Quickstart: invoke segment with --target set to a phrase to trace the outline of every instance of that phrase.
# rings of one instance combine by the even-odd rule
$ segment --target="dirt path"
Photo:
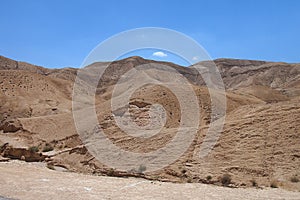
[[[190,183],[191,184],[183,184],[165,183],[133,178],[119,178],[94,176],[72,173],[55,171],[48,169],[41,163],[27,163],[19,161],[12,161],[0,163],[0,196],[16,199],[96,199],[186,199],[231,199],[229,200],[239,199],[300,199],[300,192],[292,192],[279,189],[273,189],[269,188],[265,189],[237,189],[227,188],[210,185]]]

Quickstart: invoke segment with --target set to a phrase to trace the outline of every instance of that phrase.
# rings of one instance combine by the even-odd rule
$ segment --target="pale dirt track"
[[[104,177],[87,175],[72,173],[55,171],[48,169],[41,163],[27,163],[19,161],[12,161],[0,163],[0,196],[17,199],[107,199],[223,199],[228,199],[232,200],[237,199],[300,199],[300,192],[292,192],[279,189],[273,189],[269,188],[263,189],[245,189],[239,188],[237,189],[221,187],[210,185],[192,183],[188,184],[179,184],[158,182],[156,181],[152,182],[145,179]]]

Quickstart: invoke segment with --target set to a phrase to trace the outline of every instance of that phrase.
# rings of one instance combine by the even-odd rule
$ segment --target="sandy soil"
[[[292,192],[280,189],[274,189],[268,188],[262,189],[246,188],[248,189],[238,188],[228,188],[202,184],[194,183],[178,184],[145,180],[133,178],[121,178],[97,176],[86,175],[74,173],[56,171],[46,168],[43,163],[28,163],[20,161],[0,162],[0,196],[15,199],[223,199],[231,199],[229,200],[239,199],[300,199],[300,192]]]

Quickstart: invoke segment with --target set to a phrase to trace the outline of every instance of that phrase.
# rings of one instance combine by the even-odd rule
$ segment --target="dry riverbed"
[[[20,161],[0,162],[0,199],[4,198],[21,199],[96,199],[174,199],[231,199],[229,200],[239,199],[300,199],[300,192],[294,192],[288,191],[278,188],[273,189],[271,188],[260,189],[248,188],[228,188],[211,185],[200,184],[196,183],[178,184],[162,182],[133,178],[121,178],[98,176],[87,175],[65,172],[51,170],[45,167],[43,163],[28,163]]]

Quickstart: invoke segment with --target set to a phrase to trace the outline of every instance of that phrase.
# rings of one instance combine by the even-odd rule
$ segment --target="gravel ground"
[[[55,171],[48,169],[41,163],[29,163],[18,161],[0,163],[0,200],[12,198],[15,199],[94,199],[182,199],[215,199],[219,200],[261,199],[300,199],[300,192],[294,192],[283,190],[279,188],[274,189],[268,188],[262,189],[246,188],[248,189],[238,188],[228,188],[209,185],[192,183],[182,184],[167,183],[134,178],[120,178],[96,176],[87,175],[65,172]]]

